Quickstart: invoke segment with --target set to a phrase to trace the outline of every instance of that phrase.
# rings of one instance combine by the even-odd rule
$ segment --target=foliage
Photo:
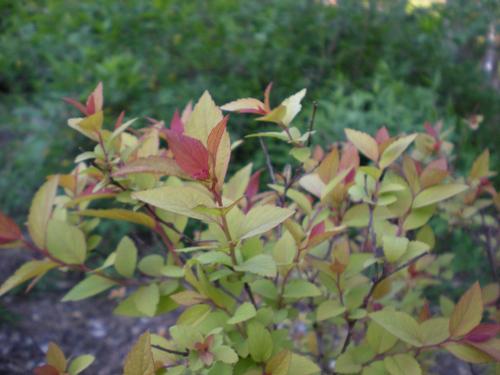
[[[498,284],[472,284],[456,303],[442,295],[438,307],[425,299],[425,287],[453,278],[449,268],[452,256],[432,254],[437,239],[429,220],[439,215],[452,227],[488,225],[488,235],[480,237],[496,278],[497,245],[489,230],[497,230],[500,195],[492,185],[488,149],[475,159],[467,176],[460,176],[452,168],[453,146],[441,124],[426,124],[423,132],[395,135],[382,126],[374,135],[349,128],[344,129],[346,142],[332,144],[327,150],[311,144],[314,137],[314,117],[305,130],[295,124],[307,91],[303,89],[276,104],[269,84],[262,98],[241,98],[218,107],[206,91],[194,105],[174,114],[168,128],[163,121],[152,120],[146,126],[132,128],[136,121],[120,115],[110,127],[104,113],[103,85],[99,84],[83,104],[73,99],[64,99],[82,114],[67,121],[69,126],[95,145],[77,156],[74,169],[68,174],[50,175],[34,196],[27,221],[29,239],[9,216],[0,215],[0,246],[7,248],[23,247],[37,254],[1,284],[0,296],[29,280],[29,289],[52,270],[84,272],[86,276],[63,297],[63,301],[83,300],[107,291],[121,299],[113,312],[123,316],[150,317],[180,311],[176,321],[165,336],[146,332],[136,341],[124,363],[126,375],[163,374],[316,374],[321,373],[422,374],[437,351],[444,350],[471,364],[499,362]],[[127,221],[157,235],[164,247],[163,253],[148,253],[127,235],[104,258],[96,230],[102,220]],[[261,181],[262,170],[255,171],[250,163],[227,178],[231,156],[237,153],[242,142],[256,144],[258,137],[267,163],[268,185]],[[249,134],[232,144],[227,129],[232,124],[222,111],[244,113],[276,129]],[[77,357],[69,366],[61,350],[52,344],[47,355],[47,364],[37,369],[42,374],[77,373],[93,361],[91,356]],[[278,173],[266,148],[267,139],[276,139],[289,148],[287,167]],[[108,208],[92,208],[98,201],[109,201]]]

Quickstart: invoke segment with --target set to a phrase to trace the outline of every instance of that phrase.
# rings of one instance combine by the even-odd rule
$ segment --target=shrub
[[[438,303],[425,299],[425,287],[452,278],[449,255],[437,256],[431,252],[437,240],[428,220],[437,215],[446,218],[450,226],[477,226],[479,217],[495,230],[495,211],[500,205],[500,197],[490,182],[489,153],[485,150],[475,161],[466,177],[456,175],[451,165],[453,147],[440,125],[425,124],[424,132],[393,136],[383,127],[374,135],[345,128],[346,142],[333,144],[326,150],[313,146],[314,111],[307,130],[292,126],[307,90],[302,90],[273,107],[270,102],[271,84],[261,100],[252,98],[238,99],[219,108],[206,91],[195,105],[174,114],[169,126],[157,119],[140,128],[131,128],[137,119],[126,120],[120,115],[112,127],[104,125],[102,84],[98,85],[84,104],[66,98],[84,117],[69,119],[68,125],[94,143],[94,148],[77,155],[72,173],[51,175],[34,196],[28,217],[28,239],[10,217],[0,216],[0,246],[25,248],[37,256],[23,265],[0,286],[0,296],[31,279],[29,289],[51,270],[83,272],[87,276],[63,297],[63,301],[79,301],[116,288],[123,297],[114,313],[134,317],[149,317],[180,311],[175,324],[169,327],[168,336],[145,332],[136,342],[125,361],[124,374],[315,374],[319,373],[420,374],[430,363],[440,349],[473,364],[500,361],[496,304],[500,295],[498,284],[472,285],[455,304],[443,295]],[[228,166],[242,139],[231,143],[227,129],[228,119],[221,111],[247,113],[275,126],[277,130],[246,135],[244,142],[260,142],[266,161],[269,184],[263,182],[262,170],[253,171],[251,162],[227,179]],[[147,253],[128,236],[123,237],[112,252],[103,257],[97,249],[102,238],[95,234],[101,220],[117,220],[138,224],[158,236],[165,249],[160,253]],[[69,366],[61,350],[51,344],[46,364],[36,369],[38,374],[78,373],[92,362],[92,356],[77,357]],[[264,140],[269,136],[289,145],[289,162],[282,172],[275,170]],[[486,245],[493,269],[496,260],[491,239],[480,238]],[[103,209],[92,205],[103,200],[113,203]]]

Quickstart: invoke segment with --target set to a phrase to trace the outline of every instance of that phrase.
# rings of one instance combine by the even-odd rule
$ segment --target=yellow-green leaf
[[[153,283],[147,286],[140,287],[134,292],[133,296],[133,300],[137,309],[141,312],[147,316],[151,317],[155,314],[160,297],[158,285]]]
[[[389,332],[401,340],[409,344],[417,347],[421,345],[420,341],[419,328],[419,323],[408,314],[387,309],[386,309],[370,314],[370,318]]]
[[[444,184],[442,185],[436,185],[424,190],[417,195],[413,203],[413,208],[418,208],[426,206],[445,200],[454,196],[468,189],[468,185],[458,184]]]
[[[238,230],[238,239],[243,239],[248,238],[265,233],[281,223],[294,214],[293,210],[285,208],[282,208],[270,205],[264,205],[252,208],[246,215]]]
[[[30,209],[28,219],[28,229],[33,242],[40,248],[45,248],[46,244],[46,237],[47,225],[50,218],[58,184],[58,176],[51,178],[41,186],[33,198]]]
[[[69,375],[76,375],[82,372],[94,362],[95,358],[93,355],[85,354],[86,355],[81,355],[72,360],[69,366],[68,371]]]
[[[245,302],[237,308],[232,318],[230,318],[227,322],[227,324],[232,324],[232,325],[240,323],[248,320],[252,318],[256,315],[256,311],[255,308],[252,303],[246,302]]]
[[[403,256],[406,251],[408,247],[409,241],[406,237],[401,237],[385,235],[382,237],[383,247],[384,254],[387,259],[391,263],[396,261]]]
[[[137,224],[143,225],[149,228],[155,228],[155,220],[151,217],[141,212],[137,212],[124,209],[87,209],[85,210],[78,211],[78,215],[86,216],[104,218],[108,219],[115,220],[125,221]]]
[[[387,167],[395,161],[409,146],[416,138],[417,134],[413,134],[411,135],[402,137],[395,141],[390,144],[384,151],[381,156],[379,164],[380,168],[383,169]]]
[[[125,361],[124,370],[124,375],[154,375],[155,371],[154,361],[152,352],[151,347],[151,340],[149,332],[145,332],[138,340],[134,345],[131,350],[128,354]]]
[[[481,289],[477,281],[460,299],[458,303],[455,306],[450,318],[449,327],[450,333],[452,337],[457,337],[465,335],[478,325],[482,319],[483,309],[483,304],[482,300]]]
[[[257,322],[251,322],[247,328],[248,343],[248,347],[250,354],[252,358],[255,362],[265,362],[271,357],[273,349],[273,343],[272,338],[268,330],[261,324]]]
[[[14,274],[4,281],[0,288],[0,296],[4,295],[8,291],[26,281],[36,277],[40,277],[53,268],[58,264],[48,260],[33,260],[23,264],[21,267],[16,270]]]
[[[477,364],[484,363],[488,363],[494,361],[491,357],[485,353],[469,345],[451,342],[449,342],[442,346],[456,357],[464,361]]]
[[[47,231],[47,249],[51,255],[67,264],[80,264],[84,263],[86,256],[86,243],[84,234],[79,228],[64,221],[56,220],[53,219],[49,221]]]
[[[450,336],[449,331],[449,320],[446,318],[433,318],[423,321],[420,325],[420,340],[424,346],[431,346],[436,345],[445,341]]]
[[[76,301],[84,299],[93,296],[106,290],[116,285],[116,283],[108,279],[98,275],[91,275],[76,285],[63,297],[62,301]]]
[[[384,362],[386,368],[390,375],[421,375],[422,373],[421,369],[418,363],[411,355],[407,354],[395,354],[397,355],[385,357]]]
[[[340,304],[340,302],[333,300],[326,300],[319,305],[316,312],[316,320],[321,321],[332,318],[338,316],[342,314],[346,311],[346,308]]]
[[[137,259],[137,249],[133,241],[127,236],[124,236],[118,245],[116,252],[116,256],[114,264],[117,272],[126,277],[132,277],[135,270]]]
[[[375,139],[366,133],[351,129],[348,128],[344,129],[347,138],[360,152],[373,161],[377,161],[379,156],[378,145]]]

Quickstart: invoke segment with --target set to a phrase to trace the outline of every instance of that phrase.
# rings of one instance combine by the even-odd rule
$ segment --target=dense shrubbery
[[[347,142],[337,142],[324,148],[310,144],[314,138],[314,111],[307,127],[291,124],[302,108],[305,88],[276,105],[270,100],[272,84],[267,87],[263,99],[246,98],[233,101],[219,108],[206,91],[195,105],[173,115],[170,125],[152,119],[149,125],[133,129],[136,120],[121,115],[110,123],[104,119],[102,85],[98,85],[84,104],[72,99],[65,99],[82,113],[82,117],[68,119],[68,126],[87,138],[94,146],[78,155],[71,173],[51,175],[34,196],[28,218],[28,238],[9,217],[0,214],[0,246],[30,249],[37,257],[23,265],[0,286],[0,296],[29,280],[32,287],[51,270],[84,272],[87,276],[67,293],[62,301],[78,301],[108,291],[119,301],[114,313],[134,317],[149,317],[180,311],[175,325],[168,327],[168,335],[145,332],[134,345],[124,363],[124,375],[183,374],[305,375],[310,374],[422,374],[434,366],[437,351],[444,350],[469,363],[500,362],[498,311],[500,288],[496,282],[471,285],[456,303],[444,295],[428,301],[424,292],[428,286],[457,280],[449,267],[453,256],[433,254],[433,249],[440,240],[429,221],[440,216],[452,230],[464,226],[478,234],[477,241],[482,244],[494,275],[497,256],[499,194],[492,185],[488,149],[477,157],[463,177],[453,167],[454,148],[441,124],[426,124],[422,131],[397,135],[382,127],[373,135],[348,128],[344,129]],[[158,237],[164,248],[153,254],[126,236],[120,239],[113,252],[106,252],[96,231],[102,219],[124,221],[141,226]],[[35,374],[77,374],[92,363],[93,357],[85,354],[69,362],[54,343],[47,352],[47,364],[37,368]],[[227,128],[233,127],[221,110],[256,115],[258,121],[276,129],[248,134],[242,139],[231,142]],[[255,170],[251,162],[226,178],[231,159],[245,141],[255,149],[260,142],[268,171]],[[287,146],[287,166],[278,170],[265,144],[271,138]],[[98,201],[108,201],[108,208],[97,208]]]

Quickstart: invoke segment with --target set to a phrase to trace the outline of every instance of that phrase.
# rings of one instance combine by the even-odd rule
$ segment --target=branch
[[[179,351],[166,348],[163,347],[159,345],[156,345],[152,344],[151,347],[157,349],[171,354],[178,355],[186,357],[189,355],[189,350],[183,351]]]
[[[267,146],[261,136],[259,139],[260,144],[265,156],[266,165],[268,169],[269,174],[273,184],[276,184],[276,180],[273,167],[271,161],[269,153]]]
[[[309,147],[311,145],[312,141],[312,132],[314,128],[315,119],[318,105],[319,104],[315,101],[313,101],[313,108],[309,124],[309,134],[310,132],[307,142],[307,147]]]

